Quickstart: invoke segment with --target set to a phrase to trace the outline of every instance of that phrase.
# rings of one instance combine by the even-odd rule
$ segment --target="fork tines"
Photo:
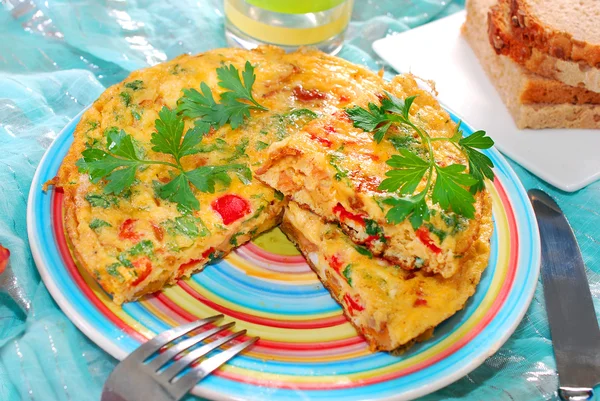
[[[195,361],[207,355],[212,351],[246,333],[246,329],[213,339],[217,335],[233,327],[236,322],[231,322],[221,326],[217,326],[176,342],[175,341],[194,331],[223,318],[223,315],[217,315],[176,327],[160,334],[148,341],[131,354],[127,359],[134,359],[139,363],[143,364],[143,370],[148,374],[152,375],[164,385],[176,385],[189,390],[197,382],[205,377],[224,363],[256,342],[258,338],[254,337],[230,347],[217,354],[206,359],[179,378],[177,376]],[[182,353],[205,340],[214,340],[189,351],[186,355]],[[173,363],[161,371],[161,368],[171,362]],[[175,358],[181,354],[181,358]],[[157,353],[154,358],[149,359]]]

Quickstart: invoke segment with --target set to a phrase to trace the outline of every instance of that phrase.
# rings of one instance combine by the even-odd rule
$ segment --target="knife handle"
[[[579,387],[559,387],[559,396],[561,400],[566,401],[588,401],[594,399],[594,393],[593,388]]]

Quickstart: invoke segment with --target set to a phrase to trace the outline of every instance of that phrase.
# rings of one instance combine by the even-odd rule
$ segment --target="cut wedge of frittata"
[[[487,265],[490,252],[489,243],[493,228],[490,199],[486,199],[482,205],[483,212],[481,222],[480,235],[465,254],[462,269],[449,279],[419,271],[410,272],[399,268],[383,259],[369,256],[358,250],[352,240],[345,235],[337,225],[323,222],[317,215],[299,207],[295,202],[290,202],[284,214],[281,228],[291,241],[295,243],[332,296],[342,307],[347,318],[366,339],[372,351],[379,350],[387,351],[402,350],[416,341],[428,338],[436,326],[464,307],[465,303],[474,292]]]
[[[375,133],[358,128],[348,113],[351,107],[330,109],[329,113],[308,123],[304,128],[270,147],[266,162],[257,171],[258,178],[329,222],[337,222],[363,253],[380,256],[405,269],[417,269],[450,277],[458,272],[467,253],[479,236],[481,220],[485,217],[482,206],[490,195],[484,189],[474,194],[471,219],[431,201],[431,191],[423,188],[430,186],[436,196],[436,173],[432,175],[431,184],[424,172],[430,159],[441,169],[448,167],[455,172],[463,183],[472,183],[472,179],[463,176],[468,161],[454,143],[435,139],[455,137],[460,130],[429,92],[420,88],[412,75],[401,75],[388,82],[380,81],[377,87],[370,88],[351,100],[353,107],[371,108],[368,103],[378,104],[390,94],[400,103],[416,95],[408,116],[419,129],[426,131],[431,138],[432,152],[428,153],[415,130],[407,126],[389,125],[383,141],[374,140]],[[424,191],[425,211],[421,211],[421,220],[406,218],[394,220],[394,203],[403,205],[402,194],[382,188],[382,183],[394,185],[395,178],[389,175],[390,170],[405,164],[412,168],[398,173],[421,173],[414,181],[414,188],[408,188],[408,193]],[[394,155],[412,156],[401,163],[395,162]],[[465,188],[459,188],[461,195],[471,196]],[[450,197],[458,196],[458,194],[448,193]],[[441,183],[445,176],[437,180]]]

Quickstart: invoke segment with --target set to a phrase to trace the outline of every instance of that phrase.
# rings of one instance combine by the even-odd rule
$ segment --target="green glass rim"
[[[252,5],[269,11],[290,14],[301,14],[325,11],[333,8],[349,0],[304,0],[300,1],[280,0],[243,0],[247,3]]]

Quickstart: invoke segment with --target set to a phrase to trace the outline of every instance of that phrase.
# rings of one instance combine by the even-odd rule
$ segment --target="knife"
[[[559,395],[562,400],[576,401],[589,400],[594,398],[593,388],[600,380],[600,332],[582,257],[573,232],[566,218],[557,204],[549,195],[540,190],[530,190],[528,194],[537,218],[541,240],[541,273],[548,317],[559,379]]]

